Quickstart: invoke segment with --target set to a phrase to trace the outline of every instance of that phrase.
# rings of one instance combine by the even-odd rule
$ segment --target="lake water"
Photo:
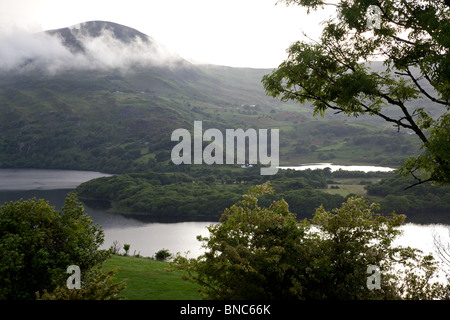
[[[111,175],[97,172],[86,171],[66,170],[26,169],[0,169],[0,191],[11,190],[43,190],[66,189],[74,189],[83,182],[100,177],[109,176]]]
[[[312,163],[308,164],[303,164],[299,166],[294,166],[278,167],[281,169],[286,169],[303,170],[310,169],[312,170],[317,169],[321,169],[330,168],[332,172],[339,170],[353,171],[374,172],[390,172],[396,170],[396,169],[388,167],[374,166],[367,166],[353,165],[349,166],[341,165],[335,165],[331,163]]]
[[[201,243],[196,239],[197,235],[208,236],[209,232],[206,227],[215,222],[149,223],[130,218],[124,215],[111,213],[93,209],[85,206],[87,214],[91,216],[94,222],[99,224],[105,232],[105,240],[103,248],[110,248],[116,240],[122,249],[124,244],[130,244],[130,254],[139,254],[143,256],[154,256],[156,252],[162,249],[167,249],[172,253],[179,252],[183,254],[189,250],[188,257],[195,257],[202,253]],[[47,199],[50,204],[58,208],[62,206],[67,194],[79,184],[94,178],[109,175],[96,172],[62,170],[0,169],[0,203],[35,197]],[[397,244],[413,246],[427,252],[434,252],[433,235],[438,234],[445,243],[449,243],[449,225],[423,225],[407,224],[402,227],[404,235],[397,240]]]
[[[92,217],[93,221],[101,226],[105,234],[105,240],[102,248],[108,248],[112,246],[115,240],[119,242],[122,249],[124,244],[130,244],[129,254],[139,254],[143,256],[154,256],[156,252],[162,249],[168,249],[172,254],[177,252],[184,253],[190,250],[189,257],[195,257],[202,253],[201,243],[196,239],[197,235],[207,236],[209,232],[205,227],[214,222],[151,223],[147,223],[121,215],[93,209],[85,205],[86,213]],[[64,170],[18,169],[0,169],[0,204],[11,201],[36,197],[48,200],[51,205],[59,208],[63,205],[67,194],[83,182],[96,178],[111,175],[97,172]]]

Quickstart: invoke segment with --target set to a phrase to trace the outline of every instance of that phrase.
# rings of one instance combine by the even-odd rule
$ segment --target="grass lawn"
[[[182,274],[180,271],[168,272],[166,270],[170,265],[166,262],[157,261],[146,258],[142,258],[114,255],[104,263],[104,269],[108,271],[113,269],[117,269],[116,280],[119,281],[126,279],[126,289],[122,291],[122,295],[128,300],[199,300],[200,298],[196,285],[181,278]]]
[[[339,189],[330,189],[330,186],[333,186],[329,184],[329,189],[323,190],[325,192],[331,194],[338,194],[345,197],[349,194],[365,195],[366,194],[366,190],[365,190],[363,185],[350,185],[345,184],[336,186],[339,186]],[[336,184],[333,184],[334,187]]]

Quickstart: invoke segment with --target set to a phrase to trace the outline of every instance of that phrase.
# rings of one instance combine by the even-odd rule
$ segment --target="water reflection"
[[[59,209],[64,205],[64,201],[70,191],[73,191],[73,189],[67,189],[45,190],[0,190],[0,204],[7,202],[14,201],[18,201],[23,198],[24,200],[34,198],[48,200],[49,204]]]
[[[66,170],[31,169],[0,169],[0,190],[44,190],[67,189],[73,189],[82,183],[92,179],[100,177],[111,176],[110,174],[88,171]]]
[[[114,241],[118,241],[121,249],[125,243],[131,244],[129,254],[138,254],[149,257],[155,255],[155,253],[162,249],[167,249],[172,253],[179,253],[188,257],[196,257],[202,253],[201,243],[195,238],[199,235],[208,236],[207,226],[213,222],[182,222],[178,223],[149,223],[138,226],[130,227],[105,228],[105,240],[104,247],[107,248],[113,245]]]
[[[147,223],[119,214],[105,212],[100,210],[96,210],[85,206],[87,214],[92,217],[93,221],[101,226],[105,234],[105,240],[102,248],[106,249],[114,245],[114,241],[118,241],[121,253],[124,253],[123,244],[130,244],[130,249],[129,254],[138,254],[142,256],[149,257],[154,256],[156,252],[162,249],[167,249],[172,253],[179,253],[184,255],[189,251],[188,257],[196,257],[202,253],[201,243],[196,239],[197,235],[207,236],[209,233],[206,227],[214,222],[188,222],[166,223]]]

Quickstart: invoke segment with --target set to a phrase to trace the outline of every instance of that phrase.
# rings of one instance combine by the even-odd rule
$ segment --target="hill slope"
[[[359,163],[394,165],[417,150],[417,141],[411,136],[380,126],[371,118],[360,118],[354,123],[351,118],[328,116],[323,119],[313,119],[311,110],[306,107],[280,102],[266,96],[260,81],[270,70],[191,64],[152,39],[136,30],[110,22],[92,21],[68,28],[49,31],[35,36],[39,43],[50,45],[48,49],[30,51],[17,57],[14,63],[0,73],[0,167],[23,167],[95,170],[114,173],[129,172],[141,172],[170,163],[170,151],[175,143],[170,141],[172,131],[178,128],[193,129],[193,120],[202,120],[204,128],[217,128],[221,130],[228,128],[280,128],[280,160],[282,165],[295,165],[301,162],[331,160],[342,163],[354,162]]]

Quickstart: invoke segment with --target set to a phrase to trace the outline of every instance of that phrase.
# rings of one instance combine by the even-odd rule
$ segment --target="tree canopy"
[[[174,267],[185,271],[187,279],[200,285],[203,297],[207,299],[361,299],[444,299],[449,297],[449,286],[430,282],[435,273],[437,265],[432,256],[426,256],[417,250],[407,247],[395,246],[394,241],[401,232],[398,227],[404,222],[404,216],[394,214],[387,216],[376,214],[377,205],[358,197],[350,197],[341,207],[329,212],[320,206],[311,220],[296,221],[296,215],[290,212],[288,203],[283,200],[275,201],[268,207],[259,206],[258,200],[263,194],[274,192],[269,183],[253,187],[239,202],[225,210],[220,223],[209,227],[210,237],[198,237],[205,249],[205,253],[195,259],[188,259],[178,254],[174,261]],[[374,290],[368,286],[368,268],[375,265],[380,271],[379,289]]]
[[[84,297],[97,298],[114,298],[123,286],[104,281],[111,278],[111,274],[104,274],[99,268],[102,262],[106,260],[109,255],[108,251],[99,249],[104,240],[104,234],[101,228],[93,223],[92,219],[85,213],[83,206],[72,192],[66,199],[61,211],[57,210],[47,202],[42,199],[32,199],[7,203],[0,206],[0,299],[29,300],[54,297],[59,299],[73,297],[80,298]],[[82,285],[81,290],[71,290],[67,288],[66,281],[68,277],[67,268],[73,264],[80,268]],[[43,297],[38,295],[44,293]]]
[[[268,95],[302,103],[310,100],[316,114],[323,114],[328,110],[356,117],[365,114],[378,116],[400,129],[409,130],[418,136],[422,143],[422,151],[420,155],[406,159],[399,172],[405,175],[412,175],[418,184],[430,181],[448,185],[450,181],[449,157],[450,153],[450,117],[448,113],[450,106],[450,1],[434,0],[417,1],[413,0],[342,0],[330,2],[319,0],[280,0],[288,5],[295,4],[307,8],[308,12],[326,6],[335,6],[337,16],[326,21],[320,40],[299,41],[289,46],[287,59],[270,74],[264,76],[262,81]],[[371,61],[383,61],[382,67],[374,67]],[[374,18],[380,23],[372,24]]]

